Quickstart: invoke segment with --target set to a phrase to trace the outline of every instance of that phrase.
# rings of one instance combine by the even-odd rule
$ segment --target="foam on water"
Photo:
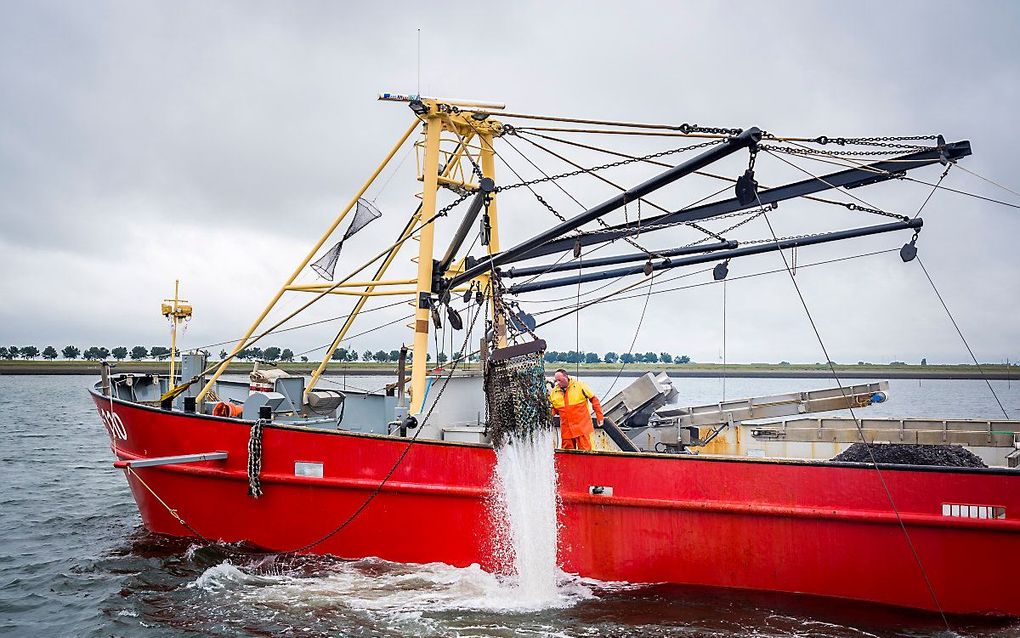
[[[501,612],[527,612],[550,607],[563,608],[592,597],[592,583],[560,572],[556,574],[556,597],[538,602],[534,598],[521,596],[516,582],[509,583],[508,579],[482,570],[477,564],[464,568],[457,568],[442,563],[404,564],[370,558],[356,561],[331,561],[311,575],[292,569],[258,563],[239,568],[227,561],[207,569],[188,586],[219,596],[227,595],[241,600],[269,605],[292,605],[311,608],[329,608],[344,607],[362,611],[383,613],[390,618],[419,617],[423,612],[468,611]]]

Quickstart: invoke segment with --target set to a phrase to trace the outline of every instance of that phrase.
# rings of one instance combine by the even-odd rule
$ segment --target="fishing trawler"
[[[711,263],[714,280],[724,280],[732,259],[878,235],[909,233],[899,253],[903,263],[915,259],[923,220],[886,211],[859,198],[856,189],[934,167],[948,169],[971,153],[970,144],[936,137],[860,138],[792,137],[759,130],[609,121],[511,113],[501,104],[383,93],[381,100],[409,105],[412,121],[368,180],[332,222],[223,361],[209,364],[203,351],[188,353],[171,375],[105,372],[91,393],[147,530],[155,533],[255,546],[268,551],[317,553],[417,563],[437,562],[499,570],[487,524],[495,457],[489,420],[495,389],[484,373],[495,361],[543,352],[542,322],[526,311],[529,293],[600,281],[621,284],[620,289],[583,302],[594,303],[684,267]],[[1020,473],[1013,468],[1017,423],[1000,421],[866,423],[853,412],[887,397],[885,383],[843,385],[827,390],[679,408],[667,376],[647,374],[608,400],[596,451],[556,451],[562,538],[557,554],[563,570],[601,580],[692,585],[822,596],[949,614],[1020,615],[1013,574],[1002,561],[1020,548]],[[297,315],[267,326],[265,320],[285,293],[310,296],[301,309],[339,294],[357,298],[310,378],[257,367],[246,380],[224,375],[232,358]],[[328,362],[370,300],[390,296],[412,300],[413,346],[401,351],[397,382],[378,392],[321,388]],[[394,157],[409,143],[417,156],[422,198],[394,242],[341,278],[334,275],[345,241],[379,216],[364,195]],[[882,224],[743,243],[731,233],[754,218],[766,221],[780,203],[795,198],[882,218]],[[831,462],[830,454],[858,441],[870,447],[880,442],[975,444],[994,467],[955,467]],[[496,172],[500,146],[523,141],[542,149],[549,142],[607,153],[612,161],[594,168],[573,164],[566,173],[501,181]],[[497,202],[514,189],[526,189],[558,219],[549,227],[506,248]],[[537,189],[591,175],[620,192],[572,217],[560,213]],[[819,160],[840,169],[773,188],[757,183],[764,157],[784,162]],[[641,133],[683,145],[640,156],[581,144],[577,136]],[[722,191],[683,206],[654,204],[649,195],[693,174],[725,183]],[[462,356],[439,370],[429,370],[429,338],[441,325],[463,336]],[[851,411],[841,423],[761,425],[763,419],[839,409]],[[388,267],[411,240],[417,240],[416,277],[387,280]],[[654,168],[656,174],[633,187],[618,186],[604,174],[621,166]],[[440,257],[435,249],[442,220],[459,218]],[[734,175],[708,173],[707,168],[727,158],[743,163]],[[668,228],[671,246],[651,249],[643,242]],[[633,251],[593,258],[584,251],[610,245]],[[319,254],[353,211],[352,222],[334,246]],[[679,231],[702,232],[702,239],[677,246]],[[176,321],[184,314],[176,298],[164,314]],[[629,209],[638,213],[614,224],[605,217]],[[732,225],[711,230],[706,226],[722,218]]]

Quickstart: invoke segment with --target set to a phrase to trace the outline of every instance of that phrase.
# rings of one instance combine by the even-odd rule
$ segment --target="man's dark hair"
[[[561,373],[569,377],[569,375],[565,369],[561,368],[559,369],[557,369],[554,374],[557,373]]]

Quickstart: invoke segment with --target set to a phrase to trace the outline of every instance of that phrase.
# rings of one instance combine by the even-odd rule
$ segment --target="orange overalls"
[[[594,394],[588,385],[581,381],[570,379],[565,391],[556,383],[550,393],[550,401],[553,413],[559,415],[562,444],[563,449],[573,449],[592,450],[591,435],[594,431],[587,403],[590,401],[599,422],[604,418],[599,400]]]

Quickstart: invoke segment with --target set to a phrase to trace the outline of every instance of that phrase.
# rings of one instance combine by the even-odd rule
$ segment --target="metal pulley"
[[[748,168],[743,175],[738,178],[735,187],[735,194],[740,204],[747,205],[756,201],[757,195],[758,183],[755,181],[753,168]]]
[[[481,245],[486,246],[490,245],[491,235],[491,223],[487,209],[482,215],[480,219],[480,241]]]
[[[916,257],[917,253],[916,242],[919,234],[915,233],[910,241],[902,246],[900,252],[900,256],[903,262],[910,262]]]
[[[453,329],[459,331],[463,329],[463,321],[458,311],[457,311],[447,304],[447,318],[450,325]]]

